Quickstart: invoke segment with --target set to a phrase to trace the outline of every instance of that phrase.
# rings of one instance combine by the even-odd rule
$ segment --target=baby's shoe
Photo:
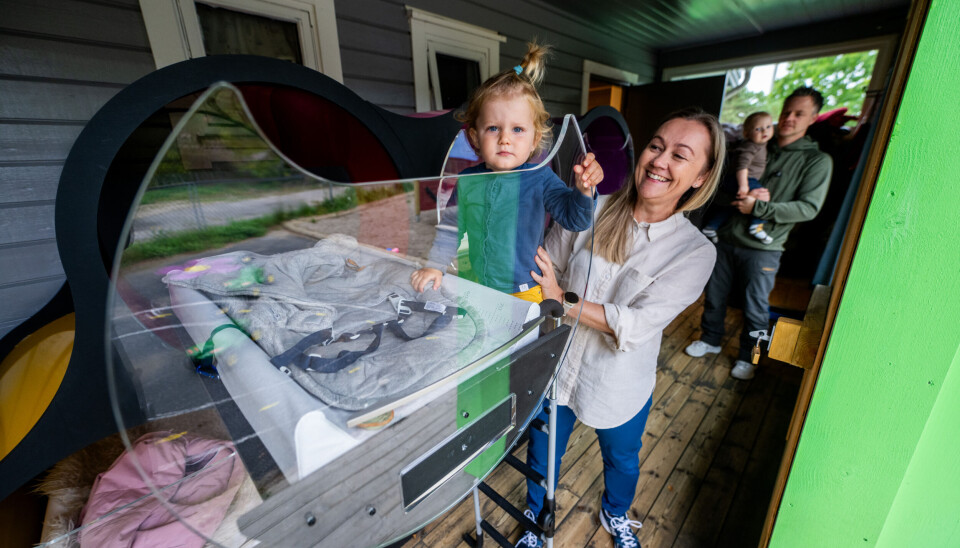
[[[761,223],[753,225],[749,226],[749,231],[756,239],[760,240],[763,244],[768,245],[773,242],[773,238],[767,234],[764,230],[764,225]]]

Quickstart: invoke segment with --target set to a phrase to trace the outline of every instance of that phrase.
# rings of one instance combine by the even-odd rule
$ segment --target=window
[[[184,60],[212,54],[237,53],[253,54],[289,60],[321,72],[342,83],[342,72],[333,0],[139,0],[157,69]]]
[[[416,106],[417,112],[454,108],[460,106],[480,83],[499,71],[499,45],[507,39],[493,31],[413,8],[407,7],[411,28]]]

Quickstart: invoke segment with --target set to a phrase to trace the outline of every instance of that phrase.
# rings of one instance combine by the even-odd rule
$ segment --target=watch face
[[[571,307],[575,305],[580,301],[579,296],[575,293],[571,291],[564,292],[564,307]]]

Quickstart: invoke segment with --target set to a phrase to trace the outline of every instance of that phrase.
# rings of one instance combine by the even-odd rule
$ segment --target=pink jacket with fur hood
[[[153,547],[157,546],[202,547],[207,540],[189,529],[184,522],[207,538],[220,524],[245,476],[245,471],[232,443],[163,432],[154,432],[143,436],[106,471],[97,477],[89,499],[81,514],[80,542],[82,547]],[[136,463],[141,467],[153,486],[158,489],[175,515],[151,492],[151,488],[137,470]]]

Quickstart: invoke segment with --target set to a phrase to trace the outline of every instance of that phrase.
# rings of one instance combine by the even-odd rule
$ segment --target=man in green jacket
[[[802,87],[795,90],[784,102],[777,129],[777,137],[768,143],[767,164],[761,181],[762,187],[751,191],[748,196],[732,202],[743,215],[735,215],[718,230],[717,261],[707,286],[701,325],[701,339],[690,344],[685,350],[687,354],[696,357],[720,351],[728,296],[732,290],[744,291],[743,305],[744,322],[740,337],[739,355],[731,371],[733,377],[746,380],[753,377],[756,366],[751,363],[751,351],[755,343],[748,332],[769,328],[769,294],[773,288],[785,242],[794,224],[811,220],[818,214],[826,196],[832,169],[832,159],[810,138],[805,136],[807,128],[815,121],[823,102],[822,95],[813,88]],[[748,233],[751,216],[769,221],[766,231],[774,240],[766,245]]]

